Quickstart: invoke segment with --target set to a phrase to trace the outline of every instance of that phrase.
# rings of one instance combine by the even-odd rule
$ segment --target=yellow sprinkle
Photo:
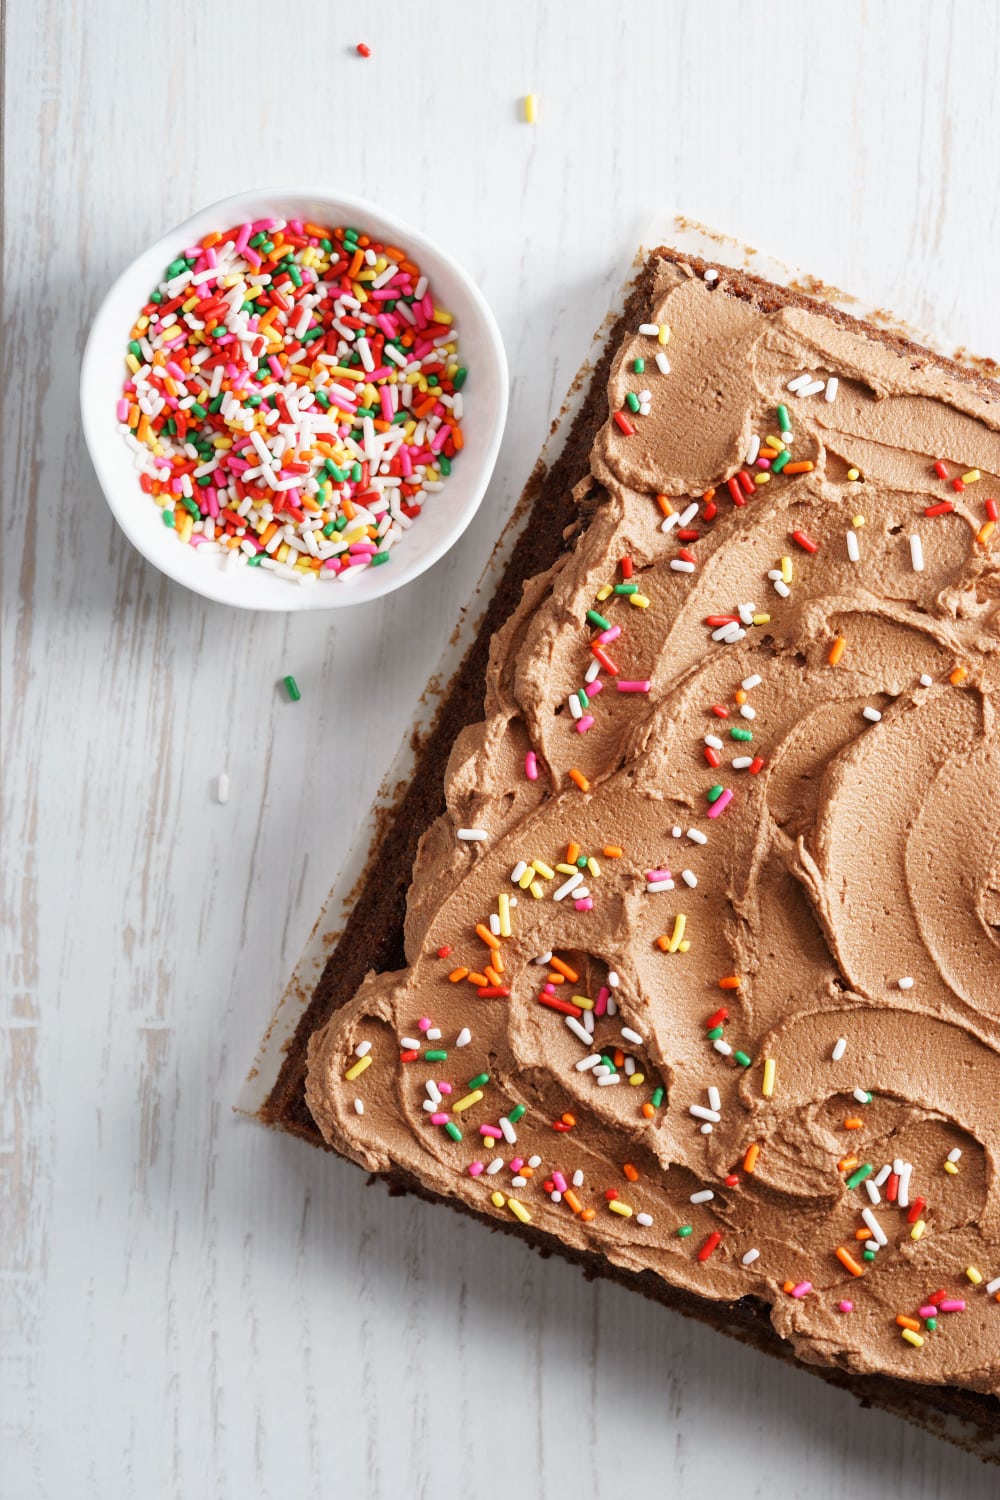
[[[597,860],[590,856],[587,861],[587,869],[591,876],[595,878],[599,878],[601,874],[601,870]]]
[[[904,1328],[901,1335],[903,1339],[915,1347],[919,1348],[923,1346],[924,1340],[921,1335],[908,1328]]]
[[[534,880],[534,872],[532,867],[528,866],[518,880],[518,884],[521,889],[528,889]]]
[[[755,626],[763,625],[769,623],[771,618],[769,613],[760,613],[754,615],[752,619]]]
[[[544,894],[543,887],[539,881],[536,879],[531,881],[528,888],[535,899],[541,899]]]
[[[764,484],[770,482],[771,476],[768,471],[762,471],[754,476],[754,483],[758,488]]]
[[[572,998],[572,1003],[585,1010],[593,1009],[594,1004],[593,1000],[588,997],[580,995],[574,995]]]
[[[678,951],[684,953],[688,952],[691,946],[690,941],[684,939],[678,946]]]
[[[976,468],[969,470],[961,476],[962,482],[967,485],[977,482],[981,477],[980,471]]]
[[[504,1195],[498,1191],[494,1191],[491,1195],[491,1200],[494,1206],[501,1209],[504,1205]]]
[[[780,560],[780,568],[782,581],[786,584],[791,584],[793,575],[792,560],[790,556],[782,556]]]
[[[765,444],[770,448],[778,452],[783,451],[786,445],[784,440],[777,436],[769,435],[765,438]]]
[[[669,341],[671,330],[667,324],[659,324],[657,337],[660,344],[665,346]]]
[[[854,467],[848,469],[846,478],[850,481],[855,481],[859,479],[860,475],[860,471]]]
[[[926,1227],[925,1220],[919,1219],[914,1224],[910,1233],[911,1240],[918,1240],[922,1238]]]
[[[762,1095],[769,1098],[773,1095],[776,1065],[776,1060],[773,1058],[766,1058],[764,1064],[762,1084]]]
[[[364,372],[348,367],[328,366],[330,376],[340,379],[348,379],[358,382],[366,383],[366,376]]]
[[[527,1223],[531,1222],[531,1216],[527,1209],[517,1200],[513,1198],[507,1198],[507,1205],[511,1212],[523,1223]]]
[[[633,1216],[633,1209],[619,1200],[615,1199],[609,1203],[610,1210],[620,1216],[627,1218]]]
[[[597,602],[603,602],[613,594],[613,585],[605,583],[597,592],[596,596]]]
[[[644,1074],[640,1072],[635,1072],[628,1080],[629,1084],[634,1087],[640,1086],[644,1081]]]
[[[683,938],[686,924],[686,914],[678,914],[675,919],[674,929],[670,939],[667,951],[672,953],[678,951]]]
[[[539,859],[533,859],[531,863],[533,869],[545,879],[548,880],[554,878],[554,872],[552,868]]]
[[[951,1175],[958,1175],[958,1166],[953,1162],[946,1160],[943,1165],[945,1171]]]
[[[629,601],[632,606],[642,609],[649,608],[650,601],[648,597],[639,593],[629,596]]]
[[[966,1268],[965,1273],[969,1281],[975,1285],[979,1285],[982,1281],[982,1275],[977,1267],[971,1265]]]
[[[556,871],[564,874],[571,875],[579,873],[578,867],[576,865],[563,862],[556,864]]]
[[[537,96],[532,93],[525,96],[523,102],[523,107],[524,121],[529,124],[533,124],[537,123],[538,113],[538,103]]]
[[[464,1111],[480,1101],[484,1097],[483,1090],[478,1089],[471,1092],[452,1105],[452,1109],[453,1113],[459,1113]]]
[[[857,514],[852,517],[852,524],[854,528],[859,528],[865,526],[865,518],[862,514]]]
[[[370,1052],[356,1061],[346,1072],[345,1075],[346,1080],[352,1081],[359,1077],[371,1063],[373,1059]]]
[[[505,937],[511,937],[510,908],[510,897],[505,893],[501,893],[498,897],[498,909],[500,928],[500,936]]]
[[[130,371],[134,374],[141,368],[139,360],[131,352],[125,357],[125,362]]]

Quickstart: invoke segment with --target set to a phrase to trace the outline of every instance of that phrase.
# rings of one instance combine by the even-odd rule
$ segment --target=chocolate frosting
[[[557,566],[526,585],[521,607],[493,640],[483,721],[458,737],[446,771],[447,812],[423,837],[408,900],[405,971],[372,975],[311,1041],[307,1102],[326,1141],[373,1172],[402,1171],[490,1216],[522,1212],[553,1238],[712,1299],[765,1298],[775,1327],[803,1360],[1000,1393],[1000,1307],[989,1283],[1000,1274],[1000,739],[1000,587],[983,500],[1000,492],[1000,392],[926,354],[802,301],[767,309],[724,271],[713,286],[682,264],[659,264],[648,322],[669,327],[669,374],[657,368],[658,337],[636,331],[619,351],[610,380],[610,418],[596,440],[580,512],[591,516]],[[725,482],[743,470],[750,440],[778,434],[779,403],[791,417],[793,458],[812,470],[772,475],[737,506]],[[592,609],[621,631],[605,648],[624,679],[649,681],[649,692],[623,692],[603,667],[583,734],[566,706],[594,659]],[[519,861],[555,869],[572,841],[598,864],[583,875],[592,908],[578,909],[579,891],[552,899],[567,875],[538,873],[537,897],[510,880]],[[481,974],[493,951],[475,934],[514,895],[498,986],[448,978],[456,965]],[[549,991],[595,1021],[593,1046],[539,999],[553,970],[535,961],[551,951],[579,976]],[[698,502],[693,571],[672,569],[684,544],[663,515]],[[835,399],[787,392],[797,374],[839,381]],[[575,1065],[619,1048],[615,1087]],[[737,616],[744,605],[741,639],[714,641],[707,617]],[[966,1307],[928,1324],[927,1298],[943,1293]],[[621,581],[626,556],[640,596],[598,594]],[[865,1209],[887,1242],[864,1259]],[[480,1135],[523,1106],[507,1142]],[[950,476],[980,470],[961,492],[933,470],[942,458]],[[719,784],[733,795],[715,817],[707,796]],[[668,870],[674,887],[650,891],[646,873]],[[903,1339],[899,1313],[916,1322],[922,1347]],[[705,735],[722,740],[717,770],[706,761]],[[649,412],[629,413],[626,395],[645,391]],[[847,1183],[868,1164],[880,1189]],[[481,1073],[482,1098],[456,1111]],[[912,535],[922,542],[923,568],[913,567]],[[790,583],[768,576],[791,558]]]

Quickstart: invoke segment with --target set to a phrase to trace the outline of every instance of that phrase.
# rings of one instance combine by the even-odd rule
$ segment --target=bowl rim
[[[347,607],[377,600],[416,580],[443,557],[465,532],[481,506],[500,451],[509,404],[509,372],[505,348],[496,317],[474,279],[454,256],[431,237],[370,199],[317,186],[251,189],[228,195],[201,207],[136,253],[113,279],[91,320],[80,368],[78,395],[84,438],[102,494],[117,523],[133,547],[157,570],[199,595],[234,608],[278,612]],[[189,549],[159,549],[149,546],[138,507],[120,493],[120,484],[104,455],[110,434],[97,427],[98,413],[88,395],[102,361],[97,346],[123,285],[141,261],[164,258],[179,244],[208,232],[204,223],[229,213],[241,219],[265,216],[290,217],[289,203],[306,200],[330,204],[330,211],[363,224],[366,218],[423,259],[428,255],[444,263],[473,305],[480,320],[496,386],[494,417],[480,464],[482,469],[454,525],[433,545],[396,570],[379,568],[376,582],[366,589],[332,586],[307,589],[283,579],[284,590],[262,589],[260,601],[231,597],[231,575],[216,566],[190,570]]]

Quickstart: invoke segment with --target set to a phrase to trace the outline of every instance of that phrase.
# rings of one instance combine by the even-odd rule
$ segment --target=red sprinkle
[[[366,43],[358,43],[356,49],[357,53],[364,58],[369,58],[371,55],[371,49]]]
[[[944,480],[948,478],[948,474],[947,469],[943,461],[939,460],[934,463],[934,471],[938,477]]]
[[[705,746],[703,750],[704,758],[711,767],[716,768],[721,764],[720,758],[715,750],[710,746]]]
[[[721,1233],[717,1231],[713,1231],[708,1236],[699,1250],[697,1256],[698,1261],[703,1262],[707,1261],[721,1241],[722,1237]]]
[[[707,521],[715,520],[714,519],[718,513],[718,508],[713,500],[704,505],[702,516]]]
[[[614,413],[614,421],[624,435],[629,436],[634,435],[635,429],[623,412],[619,410]]]
[[[418,1056],[418,1052],[413,1049],[409,1049],[401,1052],[400,1058],[401,1062],[413,1062]]]
[[[599,645],[595,641],[591,648],[593,654],[607,672],[615,676],[619,675],[619,669],[607,655]]]
[[[550,996],[543,993],[537,997],[538,1003],[566,1015],[571,1015],[578,1019],[582,1017],[583,1012],[581,1008],[556,996]]]
[[[630,556],[626,556],[621,559],[620,567],[623,579],[630,580],[633,575],[633,563]]]
[[[619,1195],[617,1190],[613,1188],[608,1188],[604,1194],[606,1201],[611,1202],[617,1200]]]
[[[510,995],[510,988],[503,986],[484,986],[477,988],[477,994],[479,998],[508,998]]]
[[[730,624],[739,623],[737,616],[729,615],[712,615],[705,618],[705,624],[714,629]]]
[[[924,512],[926,517],[934,517],[954,512],[953,502],[945,501],[926,507]]]
[[[569,1124],[562,1120],[558,1120],[553,1122],[552,1123],[552,1129],[557,1132],[564,1133],[569,1132],[572,1128]]]
[[[759,756],[755,756],[748,768],[749,774],[754,775],[758,774],[764,765],[764,760]]]
[[[734,1173],[729,1173],[725,1179],[725,1184],[727,1187],[734,1188],[739,1185],[740,1180],[738,1175]]]
[[[705,1023],[706,1029],[710,1030],[723,1023],[728,1018],[728,1008],[721,1007],[706,1019]]]
[[[996,522],[1000,516],[1000,509],[998,509],[998,502],[994,499],[990,498],[985,501],[985,510],[987,517],[990,521]]]
[[[711,706],[711,712],[716,716],[723,719],[728,718],[729,714],[728,708],[724,705],[716,704]]]
[[[685,528],[677,530],[676,535],[678,540],[684,542],[693,542],[700,539],[700,532],[695,528]]]
[[[746,502],[737,479],[734,477],[727,480],[727,488],[735,506],[740,507],[745,506]]]
[[[745,470],[739,472],[737,477],[739,483],[747,495],[753,494],[755,487],[754,482],[750,474]]]
[[[452,951],[452,947],[449,945],[440,946],[437,951],[438,957],[444,959],[451,955]]]
[[[697,559],[693,553],[685,547],[683,547],[678,549],[678,556],[685,561],[692,563],[696,563]]]
[[[891,1203],[895,1203],[897,1200],[899,1181],[899,1175],[892,1171],[886,1183],[886,1200]]]
[[[917,1222],[926,1206],[926,1202],[925,1198],[918,1196],[914,1200],[907,1215],[907,1220],[910,1224]]]
[[[796,530],[791,533],[793,540],[807,552],[814,554],[818,551],[818,544],[802,531]]]
[[[951,481],[953,490],[958,493],[964,492],[966,486],[961,478],[956,478]]]

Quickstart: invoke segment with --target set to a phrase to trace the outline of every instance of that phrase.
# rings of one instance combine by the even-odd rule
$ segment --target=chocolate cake
[[[344,1154],[399,1188],[450,1204],[806,1366],[864,1397],[937,1427],[953,1416],[1000,1435],[1000,811],[1000,576],[993,549],[1000,466],[1000,385],[794,291],[660,248],[639,276],[558,461],[536,484],[529,517],[474,643],[455,678],[262,1113],[266,1120]]]

